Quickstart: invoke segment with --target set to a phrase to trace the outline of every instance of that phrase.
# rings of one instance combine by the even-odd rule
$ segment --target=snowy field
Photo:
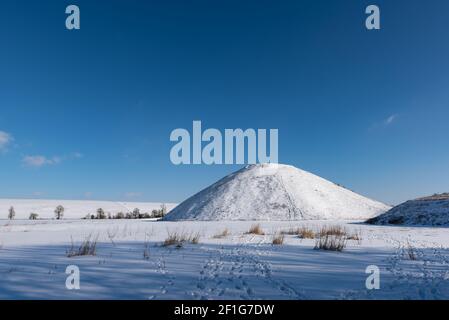
[[[88,214],[95,214],[97,209],[101,208],[107,213],[115,214],[119,212],[130,212],[137,208],[143,213],[146,212],[150,213],[153,210],[157,210],[161,208],[162,203],[134,202],[95,201],[83,200],[73,200],[19,199],[0,199],[0,219],[6,219],[8,215],[8,210],[12,205],[16,213],[15,219],[28,219],[31,212],[32,213],[37,213],[41,219],[51,219],[55,217],[54,209],[61,204],[64,208],[64,218],[69,219],[82,219]],[[165,205],[169,211],[176,206],[176,204],[168,203],[163,205]]]
[[[260,222],[265,235],[245,234],[254,222],[200,222],[196,221],[170,222],[143,220],[36,220],[0,220],[0,299],[449,299],[449,233],[447,228],[393,227],[364,225],[353,222],[310,221],[296,222]],[[349,240],[344,252],[314,250],[315,239],[301,239],[295,235],[286,235],[284,245],[272,245],[272,234],[291,227],[306,226],[316,230],[322,225],[341,224],[352,232],[361,232],[361,241]],[[72,242],[77,246],[90,235],[98,240],[95,256],[66,257]],[[161,246],[168,234],[175,232],[201,236],[197,244],[187,243],[180,248]],[[81,290],[67,290],[65,286],[66,277],[65,270],[68,265],[78,265],[81,273]],[[377,265],[381,270],[379,290],[367,290],[365,268],[370,265]],[[223,237],[217,237],[227,227],[230,233]],[[410,250],[413,250],[414,259],[410,259]]]

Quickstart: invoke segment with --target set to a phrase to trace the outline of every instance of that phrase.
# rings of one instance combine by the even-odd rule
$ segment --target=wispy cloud
[[[45,156],[41,155],[28,155],[24,157],[23,156],[22,162],[25,166],[32,167],[41,167],[45,166],[56,165],[66,160],[70,160],[83,158],[83,154],[82,154],[78,152],[75,152],[65,156],[56,156],[49,158]]]
[[[84,157],[84,155],[82,153],[78,152],[73,152],[70,156],[70,158],[75,159],[79,159]]]
[[[369,130],[377,130],[391,126],[396,122],[397,122],[398,116],[397,114],[392,114],[382,120],[374,123],[369,127]]]
[[[397,115],[396,114],[392,114],[394,115],[391,115],[383,121],[383,124],[386,126],[388,126],[392,124],[397,119]]]
[[[2,131],[0,131],[0,152],[2,151],[6,151],[6,150],[8,146],[13,140],[13,139],[12,135],[6,132]]]
[[[29,167],[40,167],[48,165],[55,165],[60,163],[62,159],[58,157],[48,158],[44,156],[40,155],[35,155],[33,156],[24,156],[22,160],[23,164]]]

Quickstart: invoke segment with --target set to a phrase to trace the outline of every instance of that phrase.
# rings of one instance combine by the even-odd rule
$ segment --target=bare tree
[[[30,213],[29,220],[37,220],[38,218],[38,214],[36,213]]]
[[[163,217],[165,216],[167,212],[167,208],[165,204],[163,204],[165,203],[161,204],[160,209],[161,207],[160,212],[162,217]]]
[[[9,209],[8,215],[8,219],[11,220],[13,220],[15,217],[15,211],[13,206],[12,205]]]
[[[135,219],[138,219],[140,215],[140,210],[139,208],[135,208],[132,213],[132,217]]]
[[[58,220],[62,219],[62,218],[64,214],[65,209],[64,208],[62,205],[58,205],[55,210],[54,212],[55,214],[56,219]]]
[[[105,219],[106,217],[106,215],[103,209],[102,208],[98,208],[97,211],[97,219]]]

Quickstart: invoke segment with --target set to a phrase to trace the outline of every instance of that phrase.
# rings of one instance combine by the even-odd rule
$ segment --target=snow
[[[405,202],[393,208],[384,214],[369,220],[370,223],[382,225],[389,224],[403,225],[444,226],[449,226],[449,195],[436,195],[430,197],[422,198]]]
[[[249,166],[229,175],[184,201],[167,215],[165,220],[262,220],[266,221],[281,220],[340,219],[367,219],[386,212],[390,207],[382,203],[369,199],[315,175],[292,166],[277,164],[259,164]]]
[[[55,217],[54,209],[59,205],[62,205],[65,209],[64,214],[64,218],[69,219],[80,219],[89,214],[95,214],[98,208],[102,208],[106,214],[109,213],[114,214],[120,212],[130,212],[135,208],[139,208],[142,213],[148,212],[149,213],[154,209],[159,210],[162,203],[130,202],[95,201],[71,200],[17,199],[0,199],[0,219],[6,219],[8,216],[8,211],[11,206],[13,206],[16,214],[16,219],[28,219],[31,212],[32,213],[37,213],[41,219],[50,219]],[[168,211],[177,205],[176,204],[166,203]]]
[[[449,299],[449,234],[445,228],[382,226],[365,225],[354,221],[281,221],[259,222],[266,235],[251,235],[246,233],[254,221],[187,221],[175,222],[139,220],[41,220],[37,221],[17,220],[1,220],[0,225],[0,299],[368,299]],[[306,226],[315,230],[323,226],[340,224],[352,232],[361,232],[362,241],[349,240],[344,252],[314,251],[314,239],[301,239],[294,235],[287,235],[284,245],[272,246],[271,241],[274,233],[294,227]],[[97,255],[67,258],[66,253],[73,240],[76,246],[90,234],[98,238]],[[181,248],[161,246],[167,234],[174,231],[189,233],[199,232],[201,236],[198,244],[187,244]],[[368,275],[365,271],[368,265],[378,265],[380,272],[380,290],[367,290],[364,284]],[[80,290],[66,290],[66,268],[71,264],[80,268]],[[229,228],[230,235],[220,238],[214,237],[225,228]],[[407,257],[411,246],[415,255],[415,261]],[[149,255],[145,259],[145,249]]]

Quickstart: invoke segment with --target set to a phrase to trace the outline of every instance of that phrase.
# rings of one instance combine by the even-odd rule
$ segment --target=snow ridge
[[[383,225],[391,224],[396,225],[407,225],[414,226],[412,225],[431,226],[449,226],[449,196],[437,195],[439,196],[434,196],[407,201],[393,208],[384,214],[368,220],[368,223]]]

